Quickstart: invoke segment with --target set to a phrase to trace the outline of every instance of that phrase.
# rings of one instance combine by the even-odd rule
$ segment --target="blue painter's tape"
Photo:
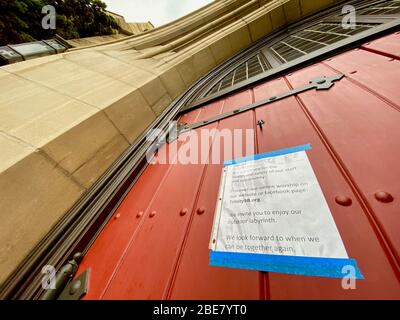
[[[260,271],[273,272],[309,276],[314,276],[334,278],[342,278],[344,277],[360,279],[364,279],[354,259],[305,257],[297,256],[271,255],[263,254],[224,252],[210,251],[210,266],[224,267],[255,270]],[[353,267],[353,270],[349,269],[348,266]],[[354,277],[351,277],[353,272]]]
[[[302,145],[284,149],[276,150],[274,151],[261,154],[258,154],[246,157],[230,160],[224,162],[224,166],[227,166],[242,163],[249,161],[252,161],[267,158],[284,155],[298,152],[303,151],[311,150],[312,149],[310,144],[304,144],[306,145]]]

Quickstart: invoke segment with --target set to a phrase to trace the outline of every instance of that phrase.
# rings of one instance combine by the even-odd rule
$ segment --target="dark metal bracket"
[[[206,120],[195,123],[190,125],[184,124],[179,124],[175,127],[171,127],[168,134],[168,142],[172,142],[178,138],[180,134],[184,133],[197,128],[205,126],[210,124],[227,118],[271,103],[314,89],[319,90],[327,90],[334,86],[335,81],[340,81],[344,76],[343,74],[328,77],[324,76],[313,79],[307,84],[303,86],[275,96],[257,102],[252,104],[247,105],[235,110],[212,117]]]
[[[61,293],[57,300],[79,300],[86,294],[88,290],[89,276],[90,269],[86,269],[85,271],[80,274],[77,278],[72,281],[70,281]]]
[[[83,257],[82,253],[76,253],[70,261],[61,268],[59,272],[55,276],[55,289],[47,289],[43,295],[41,296],[40,300],[78,300],[86,294],[87,292],[89,277],[89,268],[83,272],[73,281],[73,278],[78,269],[80,263]]]

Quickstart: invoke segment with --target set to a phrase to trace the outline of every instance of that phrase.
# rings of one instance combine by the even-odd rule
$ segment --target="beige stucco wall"
[[[98,36],[82,38],[79,38],[67,40],[63,39],[70,46],[74,48],[78,48],[96,45],[100,45],[102,44],[111,42],[116,40],[120,40],[126,38],[127,36],[126,34],[118,33],[117,34],[102,36]]]
[[[108,45],[93,46],[52,56],[40,58],[0,68],[0,284],[5,279],[73,204],[176,97],[208,71],[271,32],[334,3],[334,0],[276,0],[268,1],[220,0],[213,3],[185,17],[144,34],[113,41]]]
[[[116,33],[111,35],[89,37],[66,40],[61,38],[63,42],[66,42],[70,47],[74,48],[78,48],[101,45],[107,43],[114,42],[117,40],[121,40],[125,38],[130,35],[137,35],[154,29],[154,25],[150,22],[133,22],[127,23],[124,17],[120,15],[108,11],[107,13],[115,19],[119,26],[120,30],[116,30]]]
[[[122,16],[118,14],[108,11],[107,13],[113,17],[115,19],[119,26],[121,32],[132,35],[136,35],[150,30],[154,29],[154,27],[152,23],[148,21],[149,22],[126,22],[125,18]]]

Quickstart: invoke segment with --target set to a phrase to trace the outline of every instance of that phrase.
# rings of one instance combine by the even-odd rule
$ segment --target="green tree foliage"
[[[99,0],[0,0],[0,45],[12,44],[30,41],[53,38],[56,33],[66,39],[112,34],[118,26],[114,18],[109,15],[105,12],[106,4]],[[41,21],[44,16],[41,12],[44,5],[53,5],[57,11],[56,30],[46,29],[42,28]]]

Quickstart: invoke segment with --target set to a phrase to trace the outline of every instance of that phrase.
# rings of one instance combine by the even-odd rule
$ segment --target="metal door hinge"
[[[270,103],[278,101],[286,98],[292,96],[314,89],[319,90],[327,90],[334,86],[335,82],[340,80],[344,77],[343,73],[338,75],[328,77],[324,76],[313,79],[307,84],[301,87],[293,89],[289,91],[257,102],[226,113],[221,114],[199,122],[188,125],[186,124],[183,125],[181,124],[174,128],[175,132],[168,135],[168,142],[172,142],[181,134],[200,127],[205,126],[210,124],[235,115],[245,112],[249,110],[264,106]]]
[[[89,275],[89,269],[85,270],[81,275],[74,280],[73,279],[78,269],[80,263],[83,257],[82,253],[76,253],[70,261],[63,266],[61,268],[55,275],[54,284],[54,288],[46,289],[45,293],[40,297],[40,300],[77,300],[81,298],[87,291]]]
[[[258,127],[259,125],[260,130],[264,129],[263,128],[264,123],[265,125],[265,121],[261,119],[262,120],[258,120],[257,123]]]
[[[61,293],[57,300],[77,300],[81,299],[84,295],[86,295],[88,289],[89,277],[90,269],[86,269],[85,271],[80,274],[77,278],[69,282]]]

